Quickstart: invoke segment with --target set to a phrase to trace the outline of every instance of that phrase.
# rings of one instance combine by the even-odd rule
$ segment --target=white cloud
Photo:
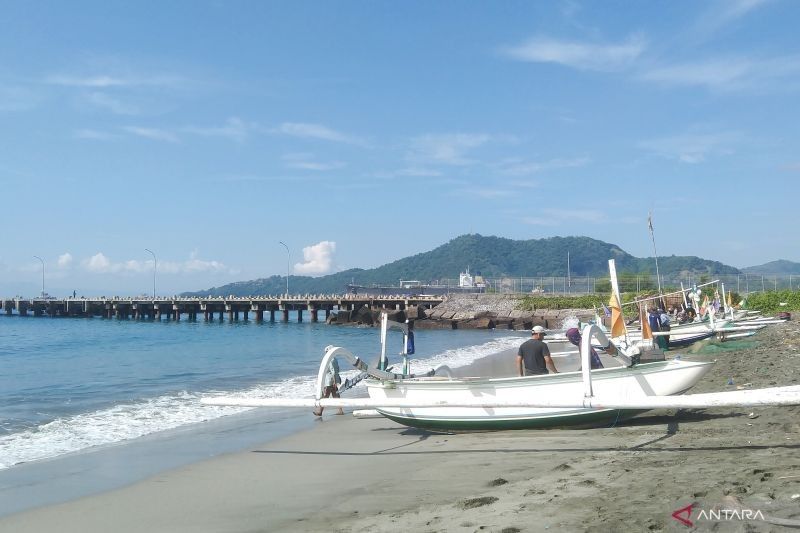
[[[131,259],[118,262],[114,262],[102,253],[99,252],[93,256],[82,261],[82,265],[87,271],[95,273],[136,273],[153,272],[154,260],[137,260]],[[191,253],[189,259],[181,262],[165,261],[157,261],[157,273],[170,274],[178,274],[234,272],[223,263],[215,260],[204,260],[197,257],[197,251]]]
[[[111,88],[141,86],[167,86],[176,85],[185,81],[184,79],[178,76],[170,75],[136,76],[124,76],[105,74],[84,75],[62,74],[54,74],[46,77],[44,81],[48,84],[68,87],[91,88]]]
[[[111,262],[103,253],[99,252],[83,262],[86,269],[91,272],[102,273],[112,271]]]
[[[731,57],[727,58],[714,58],[695,62],[655,67],[641,73],[638,77],[641,80],[676,86],[698,86],[716,90],[729,91],[764,88],[771,88],[779,90],[790,84],[793,89],[797,87],[796,79],[800,72],[800,55],[769,58]]]
[[[586,157],[579,157],[566,159],[558,158],[540,162],[532,162],[517,158],[506,159],[498,165],[501,173],[513,176],[521,176],[533,174],[551,170],[582,167],[588,164],[591,160]]]
[[[321,162],[315,161],[315,158],[313,154],[305,153],[294,153],[292,154],[287,154],[282,157],[287,167],[305,170],[320,171],[332,170],[344,167],[345,163],[339,161]]]
[[[13,86],[0,86],[0,112],[13,112],[26,111],[35,107],[38,105],[40,98],[37,94],[25,88]]]
[[[190,133],[204,136],[219,137],[223,137],[238,142],[242,142],[246,140],[252,127],[252,126],[241,119],[237,117],[230,117],[223,126],[217,127],[187,127],[183,129]]]
[[[153,140],[174,143],[179,142],[179,138],[172,133],[161,129],[130,126],[122,129],[132,134],[145,138]]]
[[[519,45],[503,48],[500,53],[508,57],[519,61],[543,63],[556,63],[582,70],[607,71],[615,71],[622,70],[630,66],[646,50],[646,41],[642,35],[632,35],[627,41],[617,44],[606,44],[558,40],[545,37],[539,37],[531,39]]]
[[[73,260],[73,256],[68,252],[66,252],[58,257],[57,263],[59,268],[66,268],[70,266]]]
[[[303,248],[303,254],[304,262],[294,264],[294,273],[298,274],[319,275],[329,273],[332,269],[333,257],[336,247],[336,243],[331,241],[321,241],[320,243]]]
[[[101,141],[114,139],[118,136],[107,132],[106,132],[89,129],[80,129],[73,132],[74,137],[78,139],[93,140],[101,140]]]
[[[413,160],[421,160],[426,162],[460,166],[475,164],[475,161],[466,157],[467,152],[488,142],[493,138],[486,134],[427,134],[416,137],[411,140],[411,152],[408,157]]]
[[[680,135],[664,137],[656,139],[641,141],[638,146],[657,155],[670,159],[675,159],[681,162],[691,164],[701,163],[711,156],[727,155],[734,152],[734,146],[742,141],[742,135],[737,132],[724,132],[720,133],[691,133]]]
[[[692,33],[702,39],[706,39],[711,37],[720,30],[742,18],[758,8],[767,4],[769,0],[718,0],[710,4],[708,9],[698,17],[696,22],[691,29]]]
[[[582,210],[568,209],[559,209],[545,208],[540,211],[541,216],[535,217],[524,217],[520,220],[524,223],[532,225],[555,226],[562,225],[566,222],[575,221],[582,222],[597,223],[606,220],[606,214],[602,211],[586,209]]]
[[[135,115],[139,114],[139,109],[134,106],[126,104],[119,100],[105,93],[96,91],[86,94],[84,97],[87,102],[92,105],[119,115]]]
[[[300,123],[284,122],[271,132],[283,134],[300,138],[325,140],[329,141],[363,146],[367,143],[361,138],[340,132],[323,125],[310,123]]]

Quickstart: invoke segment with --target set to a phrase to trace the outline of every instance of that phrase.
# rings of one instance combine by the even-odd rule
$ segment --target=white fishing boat
[[[411,372],[408,347],[413,344],[413,333],[406,324],[390,322],[384,314],[381,331],[381,355],[377,368],[373,368],[345,348],[330,346],[325,350],[318,374],[314,398],[263,398],[211,397],[202,399],[204,404],[258,407],[299,407],[303,408],[338,407],[377,410],[381,415],[404,425],[445,431],[464,430],[488,430],[603,425],[648,409],[800,405],[800,386],[794,386],[689,395],[683,395],[711,369],[714,362],[691,362],[678,359],[641,363],[637,348],[611,343],[598,325],[588,325],[582,330],[581,371],[522,377],[455,377],[445,365],[416,376]],[[323,398],[326,375],[333,358],[348,362],[362,373],[367,389],[369,398]],[[402,373],[391,373],[386,356],[388,332],[392,327],[404,331]],[[611,353],[615,351],[620,367],[591,370],[590,347],[593,341],[607,347]],[[612,333],[622,320],[618,305],[612,319]],[[613,287],[619,303],[618,287]],[[610,265],[614,282],[612,259]]]

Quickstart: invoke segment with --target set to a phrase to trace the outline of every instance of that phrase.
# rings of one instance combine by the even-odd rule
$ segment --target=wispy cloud
[[[39,103],[41,99],[40,95],[30,89],[18,86],[4,86],[0,85],[0,112],[17,112],[26,111],[35,108]]]
[[[711,156],[726,155],[733,153],[736,145],[741,142],[743,135],[738,132],[722,132],[718,133],[689,133],[681,135],[671,136],[642,141],[637,145],[643,149],[669,159],[675,159],[681,162],[691,164],[701,163]]]
[[[325,274],[331,272],[333,265],[333,256],[336,249],[336,243],[332,241],[321,241],[319,243],[303,248],[303,262],[294,264],[294,271],[296,274],[317,275]]]
[[[717,0],[709,5],[708,9],[700,15],[690,29],[691,34],[701,39],[708,39],[724,28],[729,26],[754,11],[768,4],[770,0]]]
[[[287,167],[304,170],[319,171],[323,171],[332,170],[344,167],[345,163],[338,161],[318,162],[313,154],[305,153],[294,153],[292,154],[287,154],[282,157]]]
[[[152,260],[130,260],[115,262],[101,252],[81,261],[81,266],[86,270],[93,273],[112,274],[131,274],[152,272],[154,265]],[[231,272],[221,261],[200,259],[196,251],[191,253],[189,259],[180,262],[166,261],[159,261],[157,268],[159,273],[174,274],[210,273]]]
[[[603,211],[587,209],[582,210],[568,209],[559,209],[545,208],[540,211],[541,215],[536,217],[532,216],[522,217],[521,222],[532,225],[553,226],[557,226],[569,221],[596,223],[602,222],[606,220],[606,215]]]
[[[505,198],[513,195],[512,191],[505,188],[472,187],[470,188],[462,188],[454,191],[453,194],[461,196],[472,196],[487,199]]]
[[[635,34],[622,43],[610,44],[559,40],[546,37],[536,37],[518,45],[502,48],[501,54],[511,59],[527,62],[546,63],[555,63],[582,70],[605,71],[617,71],[627,68],[642,55],[647,46],[645,38],[639,34]]]
[[[147,86],[173,86],[186,82],[185,78],[179,76],[171,75],[134,76],[126,75],[115,75],[102,73],[85,75],[67,74],[61,74],[47,75],[44,80],[47,84],[60,86],[84,88],[105,88]]]
[[[204,136],[227,138],[237,142],[242,142],[246,140],[250,132],[254,126],[237,117],[229,117],[224,125],[215,127],[201,127],[191,126],[184,128],[184,131],[193,134]]]
[[[782,89],[788,82],[793,89],[797,87],[797,79],[800,74],[800,55],[769,58],[733,57],[709,59],[701,61],[655,67],[641,73],[638,79],[676,86],[702,86],[710,89],[731,91],[747,89]]]
[[[114,139],[118,137],[117,135],[107,132],[97,130],[89,129],[78,129],[73,132],[73,136],[78,139],[90,140],[94,140],[105,141]]]
[[[324,179],[321,175],[298,175],[294,176],[288,175],[268,175],[246,174],[228,175],[212,179],[209,181],[218,182],[282,182],[291,183],[306,182]]]
[[[180,142],[179,138],[174,134],[168,131],[161,129],[132,126],[129,126],[122,129],[134,135],[153,140],[172,143],[176,143]]]
[[[503,174],[511,176],[522,176],[534,174],[552,170],[583,167],[591,161],[588,157],[578,157],[565,159],[557,158],[539,162],[535,161],[529,161],[519,158],[511,158],[501,161],[497,166],[498,170]]]
[[[285,122],[272,130],[272,132],[300,138],[322,140],[341,143],[366,146],[366,141],[362,138],[341,132],[320,124]]]
[[[488,134],[471,134],[457,133],[455,134],[427,134],[416,137],[411,140],[410,152],[408,156],[411,160],[449,165],[461,166],[474,164],[476,161],[466,156],[468,152],[485,144],[493,138]]]
[[[123,103],[120,99],[113,97],[106,93],[97,91],[92,91],[83,96],[85,101],[91,105],[113,113],[119,115],[138,115],[141,111],[135,106]]]

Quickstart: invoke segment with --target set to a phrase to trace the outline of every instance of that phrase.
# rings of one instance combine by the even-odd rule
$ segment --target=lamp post
[[[289,286],[290,264],[290,253],[289,248],[284,242],[280,241],[278,242],[285,247],[287,252],[287,274],[286,287],[286,291],[287,297],[289,294]]]
[[[149,249],[146,248],[145,251],[150,253],[153,257],[154,261],[153,278],[153,300],[157,299],[156,298],[156,281],[157,263],[157,259],[155,253]]]
[[[37,259],[41,262],[42,266],[42,282],[41,297],[44,298],[45,294],[45,264],[43,260],[43,259],[38,256],[32,256]]]

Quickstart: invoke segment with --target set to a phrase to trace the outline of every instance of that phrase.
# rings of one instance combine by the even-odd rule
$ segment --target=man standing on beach
[[[534,326],[532,329],[532,338],[526,341],[520,346],[517,356],[517,365],[520,376],[545,374],[549,373],[557,373],[547,345],[542,340],[545,334],[545,329],[541,326]]]

